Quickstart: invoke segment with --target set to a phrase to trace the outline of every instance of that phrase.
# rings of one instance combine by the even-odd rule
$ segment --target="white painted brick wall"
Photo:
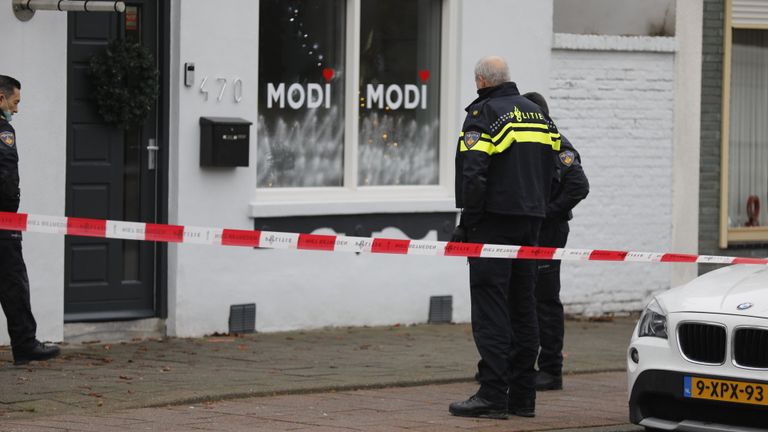
[[[553,51],[550,96],[550,111],[561,132],[568,137],[581,154],[584,168],[591,185],[590,195],[574,211],[568,247],[578,248],[653,251],[669,251],[672,237],[672,158],[674,110],[674,48],[642,50],[642,44],[627,51],[626,38],[606,38],[592,43],[592,49],[573,49],[561,40]],[[642,309],[650,294],[670,287],[671,264],[564,262],[562,274],[562,299],[569,313],[593,315]]]

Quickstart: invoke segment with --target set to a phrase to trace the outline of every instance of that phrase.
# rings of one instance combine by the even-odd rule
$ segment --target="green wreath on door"
[[[151,112],[157,98],[159,83],[159,75],[152,53],[138,43],[122,39],[112,40],[104,51],[91,58],[89,71],[94,88],[94,99],[98,111],[106,122],[127,129],[141,124]]]

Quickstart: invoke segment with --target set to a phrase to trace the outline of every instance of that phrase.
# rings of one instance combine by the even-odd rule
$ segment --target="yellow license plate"
[[[684,392],[683,396],[689,398],[702,399],[768,406],[768,385],[764,384],[747,382],[702,378],[690,376],[684,376]]]

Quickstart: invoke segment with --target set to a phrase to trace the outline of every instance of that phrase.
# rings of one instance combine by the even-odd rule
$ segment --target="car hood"
[[[728,314],[768,318],[768,266],[760,265],[732,265],[705,274],[682,286],[672,289],[657,296],[657,300],[667,313],[684,312],[723,313]],[[745,307],[748,303],[753,305],[740,311],[739,306]]]

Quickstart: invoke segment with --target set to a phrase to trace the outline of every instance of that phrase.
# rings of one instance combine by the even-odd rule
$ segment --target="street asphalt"
[[[564,391],[539,392],[536,418],[511,417],[508,421],[453,417],[447,411],[448,403],[468,397],[478,388],[472,380],[478,358],[468,324],[333,328],[312,331],[216,336],[192,339],[167,338],[115,343],[64,344],[60,358],[19,367],[13,365],[9,348],[0,348],[0,431],[116,431],[137,430],[180,431],[203,430],[230,431],[517,431],[552,430],[637,431],[628,423],[625,365],[626,349],[635,320],[629,316],[601,320],[567,320],[566,327]]]

